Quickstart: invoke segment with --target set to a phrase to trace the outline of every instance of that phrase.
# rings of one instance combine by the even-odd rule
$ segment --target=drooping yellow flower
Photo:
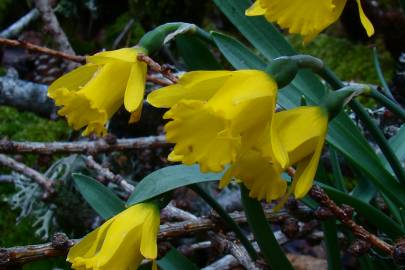
[[[241,152],[235,163],[231,165],[221,180],[220,185],[222,187],[226,186],[233,177],[242,181],[246,187],[250,190],[250,196],[260,200],[265,199],[270,202],[270,201],[284,197],[287,190],[286,182],[282,180],[281,175],[282,171],[291,166],[296,166],[297,170],[292,183],[291,190],[297,199],[304,197],[311,187],[315,176],[327,131],[328,119],[327,113],[323,108],[314,106],[303,106],[291,110],[279,112],[275,114],[273,127],[284,149],[288,154],[288,163],[285,167],[281,166],[276,157],[269,157],[266,153],[271,145],[270,137],[275,135],[268,131],[267,136],[260,140],[262,145],[257,149],[253,148],[243,152]]]
[[[86,58],[87,64],[76,69],[61,77],[51,84],[48,90],[48,96],[55,100],[56,105],[63,107],[58,111],[59,115],[65,116],[70,126],[77,130],[87,126],[83,133],[84,136],[93,133],[103,136],[106,132],[106,123],[119,108],[123,104],[131,114],[130,123],[139,120],[141,111],[144,93],[147,67],[145,63],[137,60],[137,56],[142,50],[134,48],[124,48],[119,50],[102,52]]]
[[[157,236],[159,229],[160,218],[159,213],[159,208],[155,205],[151,203],[140,203],[129,208],[107,221],[101,226],[89,234],[78,243],[70,249],[67,259],[72,264],[72,268],[78,270],[112,270],[122,270],[137,269],[143,259],[145,258],[153,260],[157,258]],[[154,261],[154,269],[157,269]]]
[[[289,33],[303,35],[305,43],[306,42],[310,41],[331,24],[338,20],[346,4],[347,0],[309,0],[305,1],[297,0],[291,0],[287,1],[283,0],[258,0],[248,9],[246,11],[246,16],[257,16],[264,15],[268,21],[275,22],[283,28],[288,29]],[[358,7],[361,22],[369,37],[374,34],[374,27],[365,14],[361,5],[361,0],[356,0]]]
[[[254,141],[245,139],[249,137],[262,136],[266,128],[270,124],[275,108],[275,102],[277,91],[277,85],[269,75],[264,72],[255,70],[241,70],[237,71],[201,71],[185,73],[177,84],[160,89],[150,94],[147,99],[153,106],[171,109],[164,114],[164,119],[173,119],[165,127],[167,140],[176,144],[168,159],[172,161],[180,161],[186,164],[198,163],[203,172],[208,171],[217,172],[223,170],[224,165],[234,162],[238,153],[242,146]],[[283,154],[279,149],[279,143],[272,141],[272,151],[278,156]]]

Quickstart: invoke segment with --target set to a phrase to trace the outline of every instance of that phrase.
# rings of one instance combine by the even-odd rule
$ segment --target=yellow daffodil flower
[[[202,71],[190,72],[181,77],[178,83],[158,90],[150,94],[147,99],[153,106],[163,108],[170,108],[163,117],[171,120],[165,127],[167,140],[175,144],[174,148],[169,157],[169,161],[179,161],[185,164],[199,163],[203,172],[210,171],[214,172],[223,171],[224,165],[234,162],[241,147],[254,141],[245,138],[262,135],[271,121],[275,108],[275,102],[277,91],[277,85],[269,75],[264,72],[255,70],[241,70],[237,71]],[[280,150],[280,144],[272,140],[272,154],[279,156],[284,153]]]
[[[285,167],[281,166],[276,157],[270,158],[265,154],[270,144],[270,137],[273,135],[269,132],[262,142],[262,145],[260,149],[253,148],[241,153],[236,162],[231,165],[221,180],[220,185],[222,187],[226,186],[233,177],[242,181],[250,191],[250,196],[260,200],[265,199],[270,202],[275,199],[279,199],[285,196],[287,188],[286,182],[280,177],[283,170],[291,166],[296,166],[297,170],[292,183],[291,190],[297,199],[304,197],[311,187],[315,176],[327,131],[328,119],[328,115],[325,109],[315,106],[304,106],[293,109],[276,113],[274,117],[274,128],[282,146],[288,154],[288,163]]]
[[[257,16],[264,15],[268,21],[275,22],[283,28],[288,29],[289,33],[302,35],[304,38],[304,42],[308,42],[315,37],[326,28],[339,19],[347,0],[309,0],[305,1],[297,0],[292,0],[288,1],[282,0],[256,0],[252,6],[246,10],[246,16]],[[361,5],[361,0],[356,0],[358,7],[361,22],[369,37],[374,34],[374,27],[365,14]]]
[[[119,108],[123,104],[131,114],[130,123],[139,120],[143,102],[147,67],[145,63],[137,60],[137,56],[142,50],[134,48],[124,48],[119,50],[102,52],[86,58],[87,64],[76,69],[61,77],[51,84],[48,90],[48,96],[55,100],[56,105],[63,107],[58,111],[59,115],[65,116],[70,126],[77,130],[87,126],[82,135],[93,133],[103,136],[106,132],[106,123]]]
[[[72,265],[72,269],[81,270],[85,269],[90,270],[120,270],[137,269],[144,257],[154,261],[157,257],[157,236],[159,229],[160,218],[159,213],[159,208],[155,205],[151,203],[143,203],[134,205],[107,221],[101,226],[89,234],[78,243],[70,249],[67,259]],[[157,269],[155,262],[153,262],[153,269]]]

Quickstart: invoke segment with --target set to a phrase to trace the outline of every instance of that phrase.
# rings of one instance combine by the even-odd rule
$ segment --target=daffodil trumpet
[[[264,16],[270,22],[276,22],[281,28],[286,29],[292,34],[301,34],[304,38],[304,42],[308,42],[315,38],[317,35],[330,25],[338,20],[348,0],[308,0],[304,2],[300,0],[292,0],[288,1],[282,0],[256,0],[252,6],[246,10],[246,16]],[[361,0],[356,0],[358,6],[358,10],[361,23],[366,31],[368,36],[372,36],[374,33],[374,27],[362,9]]]
[[[226,165],[234,162],[241,149],[247,148],[266,132],[273,123],[272,118],[274,114],[277,91],[277,85],[271,76],[261,70],[240,70],[236,71],[198,71],[185,73],[176,84],[157,90],[148,95],[147,99],[149,103],[156,107],[169,109],[163,117],[170,120],[165,127],[167,140],[176,144],[168,157],[170,161],[180,161],[185,164],[191,164],[198,163],[203,172],[209,171],[216,172],[222,171]],[[268,151],[276,155],[280,163],[285,164],[287,156],[282,150],[276,137],[271,137],[272,144]]]
[[[157,257],[157,235],[159,231],[160,218],[159,207],[151,202],[137,204],[132,206],[108,220],[98,228],[87,235],[78,243],[70,249],[66,260],[71,263],[73,269],[80,270],[86,269],[89,270],[120,270],[137,269],[144,258],[153,260],[153,269],[157,269],[155,261]]]
[[[57,106],[61,106],[57,114],[67,117],[68,124],[77,130],[84,128],[83,135],[88,135],[92,133],[99,135],[105,135],[107,131],[106,126],[107,122],[118,109],[123,105],[127,111],[131,113],[130,122],[136,122],[140,117],[144,96],[147,67],[145,63],[138,60],[138,55],[145,52],[140,48],[125,48],[117,50],[101,52],[86,58],[86,64],[66,74],[52,83],[48,89],[48,96],[54,100]]]

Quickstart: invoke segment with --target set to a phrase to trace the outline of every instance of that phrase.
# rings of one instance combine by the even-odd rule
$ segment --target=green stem
[[[209,33],[208,33],[197,26],[193,24],[181,22],[173,22],[169,23],[163,24],[159,26],[148,32],[142,37],[137,46],[138,46],[146,50],[146,54],[150,55],[151,54],[159,50],[164,44],[168,36],[172,34],[177,34],[176,31],[178,31],[178,34],[184,34],[189,33],[197,35],[198,37],[207,42],[213,44],[213,41]]]
[[[268,265],[273,269],[293,270],[293,268],[277,241],[270,226],[267,221],[260,202],[256,200],[249,197],[249,192],[246,187],[242,183],[241,188],[241,193],[242,201],[248,222],[250,227],[261,250],[263,256]]]
[[[355,100],[351,100],[350,105],[351,109],[353,110],[369,131],[373,137],[380,148],[382,152],[387,159],[395,174],[399,181],[403,184],[405,184],[405,173],[402,167],[401,163],[388,143],[382,132],[375,124],[363,107]],[[334,90],[337,90],[344,87],[344,84],[338,79],[334,73],[327,68],[325,68],[317,73],[329,83]]]
[[[377,75],[382,86],[382,88],[386,96],[390,98],[391,100],[395,101],[395,100],[384,77],[379,60],[378,55],[377,49],[375,46],[373,49],[373,61],[375,69],[377,73]]]
[[[335,180],[334,182],[334,186],[341,191],[347,193],[347,189],[346,189],[344,180],[342,172],[340,166],[338,158],[338,155],[336,150],[333,146],[329,146],[330,159],[331,161],[333,175]]]
[[[338,270],[342,269],[340,257],[340,252],[339,248],[337,235],[338,233],[335,219],[332,219],[324,221],[322,223],[323,230],[325,234],[324,238],[327,249],[326,250],[327,254],[328,270]]]
[[[257,260],[258,256],[254,248],[251,243],[246,237],[238,225],[221,206],[215,199],[200,186],[196,184],[188,186],[193,190],[218,213],[225,222],[225,223],[235,234],[245,248],[249,255],[253,260]]]
[[[369,91],[369,95],[382,105],[389,109],[391,112],[395,114],[403,120],[405,120],[405,111],[402,107],[392,100],[388,98],[384,95],[377,91],[376,89],[372,88],[370,92]]]

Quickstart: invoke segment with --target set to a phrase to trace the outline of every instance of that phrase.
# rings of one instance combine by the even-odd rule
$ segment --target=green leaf
[[[293,270],[293,268],[277,241],[275,237],[271,227],[268,223],[261,204],[258,200],[249,197],[249,190],[243,185],[241,185],[241,194],[242,202],[248,222],[249,226],[251,229],[259,246],[263,256],[267,264],[273,269]]]
[[[198,165],[189,166],[185,165],[175,165],[163,168],[153,172],[142,179],[133,192],[127,202],[127,205],[132,205],[152,198],[179,187],[202,182],[212,181],[221,179],[223,173],[201,173]]]
[[[350,161],[357,165],[369,178],[374,184],[378,188],[393,200],[397,204],[405,207],[405,188],[399,184],[391,173],[386,170],[374,151],[359,130],[346,114],[342,113],[329,124],[329,129],[327,141],[343,154]],[[244,10],[251,4],[249,0],[213,0],[217,5],[250,42],[269,60],[279,56],[295,54],[293,49],[280,33],[276,30],[274,26],[261,17],[248,17],[244,15]],[[325,89],[319,79],[311,71],[301,71],[290,85],[279,91],[278,102],[282,107],[289,108],[295,107],[300,105],[300,99],[303,94],[306,98],[309,105],[314,104],[318,104],[325,93]],[[254,63],[251,51],[247,50],[245,46],[240,43],[232,42],[230,37],[226,42],[226,51],[220,51],[226,56],[239,56],[238,61],[232,57],[228,59],[235,68],[246,68],[246,63]],[[214,39],[220,49],[225,39],[223,36],[222,39]],[[250,68],[260,69],[263,66],[255,65],[249,65]],[[261,60],[256,55],[257,61]]]
[[[340,251],[338,241],[337,233],[338,233],[335,219],[330,219],[325,221],[324,222],[323,220],[322,225],[325,235],[324,237],[327,254],[328,268],[328,270],[337,270],[342,269],[340,255]]]
[[[241,43],[237,40],[226,35],[221,34],[216,32],[211,32],[212,37],[215,42],[222,53],[231,64],[239,69],[245,69],[256,68],[262,70],[266,68],[266,62],[259,58],[252,52]],[[239,57],[240,54],[244,54],[244,57]]]
[[[157,264],[161,269],[166,270],[198,270],[199,268],[195,265],[183,255],[174,248],[172,248],[164,257],[157,261]]]
[[[112,191],[91,177],[77,173],[72,174],[76,186],[84,198],[97,213],[104,219],[108,219],[125,210],[125,206],[124,202],[117,197]]]
[[[215,70],[222,69],[221,65],[215,58],[207,46],[197,36],[193,35],[184,34],[176,37],[176,44],[179,52],[182,58],[186,65],[188,70]]]
[[[390,146],[391,146],[394,151],[395,155],[397,156],[399,160],[404,160],[405,158],[405,125],[403,124],[395,136],[392,137],[389,141]],[[384,165],[384,167],[392,172],[392,168],[382,154],[378,154],[381,159]]]

